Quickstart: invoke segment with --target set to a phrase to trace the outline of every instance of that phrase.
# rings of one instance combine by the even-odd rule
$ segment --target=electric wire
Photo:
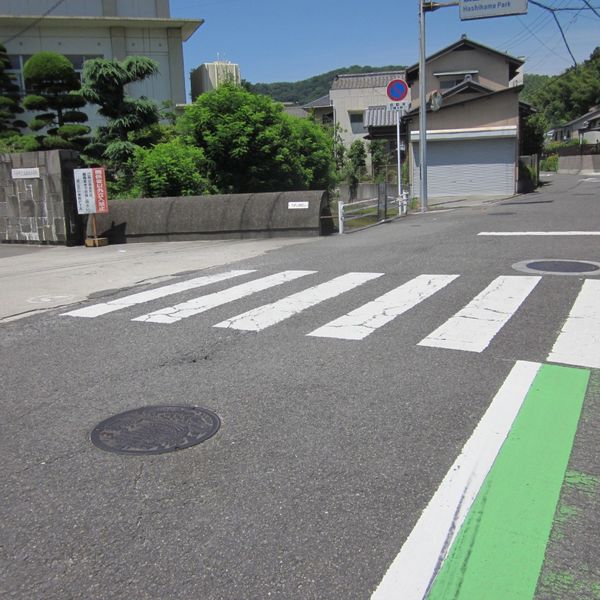
[[[51,13],[62,4],[65,0],[57,0],[49,9],[35,20],[20,31],[9,38],[0,43],[3,45],[6,45],[19,37],[34,27],[47,16]]]

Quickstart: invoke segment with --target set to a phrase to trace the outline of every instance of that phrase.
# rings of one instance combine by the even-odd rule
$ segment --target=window
[[[440,78],[440,89],[444,90],[448,90],[458,85],[464,81],[464,77],[457,78]]]
[[[365,131],[363,119],[363,112],[350,112],[349,114],[351,129],[352,133],[359,134]]]

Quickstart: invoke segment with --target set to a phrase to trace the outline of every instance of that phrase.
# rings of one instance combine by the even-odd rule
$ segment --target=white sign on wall
[[[34,168],[19,168],[11,169],[11,176],[13,179],[40,178],[40,171],[38,166]]]
[[[307,201],[291,201],[289,202],[288,203],[288,209],[308,209],[309,207],[309,202]]]
[[[460,12],[460,19],[465,20],[487,18],[522,14],[526,14],[528,10],[528,0],[459,0]]]

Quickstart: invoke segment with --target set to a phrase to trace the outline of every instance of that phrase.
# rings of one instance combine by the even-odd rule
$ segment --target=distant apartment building
[[[23,65],[32,54],[42,51],[53,51],[65,55],[73,64],[77,71],[81,71],[85,60],[99,57],[121,60],[131,55],[143,55],[154,59],[159,65],[160,74],[129,86],[129,93],[137,97],[145,96],[158,102],[167,101],[182,105],[186,100],[182,44],[203,24],[203,19],[185,19],[171,18],[169,0],[64,0],[58,3],[54,0],[1,0],[0,5],[0,42],[7,48],[13,73],[24,92]]]
[[[192,102],[201,94],[215,89],[225,83],[241,84],[241,78],[239,65],[226,61],[217,61],[210,63],[204,63],[192,71],[190,77]]]

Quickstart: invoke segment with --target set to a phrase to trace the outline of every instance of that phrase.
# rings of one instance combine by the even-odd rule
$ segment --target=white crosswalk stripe
[[[364,338],[444,287],[458,277],[458,275],[424,275],[419,276],[372,301],[321,327],[308,334],[309,336],[353,340],[360,340]]]
[[[227,328],[249,331],[259,331],[282,321],[309,308],[326,300],[333,298],[366,282],[382,276],[384,273],[358,273],[352,272],[287,297],[279,301],[264,305],[214,325],[214,327]]]
[[[206,286],[215,283],[255,272],[255,270],[233,270],[225,273],[203,276],[150,290],[134,294],[113,300],[104,303],[100,303],[63,313],[63,316],[67,316],[93,318],[139,304],[148,302],[181,292]]]
[[[418,346],[482,353],[519,309],[541,280],[541,276],[499,276],[462,308],[419,342]],[[455,274],[422,274],[303,335],[315,338],[329,338],[353,341],[362,340],[432,296],[443,298],[441,291],[461,276]],[[330,279],[221,321],[212,327],[259,332],[321,303],[333,299],[370,281],[383,277],[385,273],[351,272]],[[600,369],[600,280],[586,278],[546,361]],[[311,270],[288,270],[258,278],[133,318],[137,322],[171,324],[229,303],[318,272]],[[218,274],[206,275],[66,312],[62,316],[93,318],[169,296],[254,273],[256,270],[232,270]],[[454,311],[445,307],[435,313],[446,317]]]
[[[541,276],[502,276],[497,278],[468,304],[436,330],[419,342],[418,345],[475,352],[481,352],[487,347],[495,336],[508,321],[539,282]]]
[[[579,294],[576,299],[565,323],[547,359],[548,361],[592,368],[600,368],[600,280],[588,280],[584,282]]]
[[[213,308],[270,288],[307,275],[316,273],[316,271],[296,271],[292,270],[282,272],[235,286],[226,290],[199,297],[191,300],[138,317],[131,320],[155,323],[170,324],[206,311]]]

